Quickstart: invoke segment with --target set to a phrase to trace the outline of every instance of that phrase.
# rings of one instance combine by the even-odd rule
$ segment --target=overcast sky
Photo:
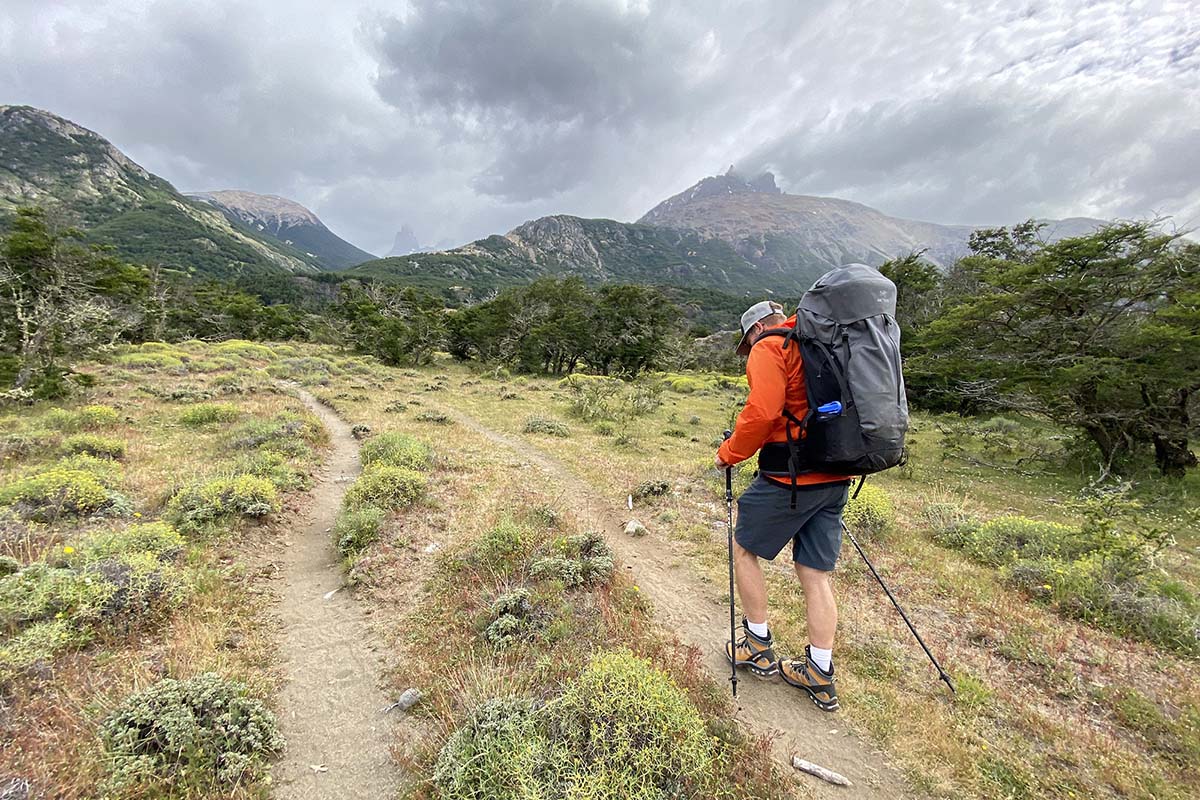
[[[210,1],[4,0],[0,7],[0,103],[27,103],[58,113],[106,136],[138,162],[184,190],[241,189],[287,196],[311,208],[336,232],[367,250],[385,252],[402,223],[410,224],[424,245],[458,244],[551,212],[635,220],[658,201],[731,164],[748,173],[771,168],[786,192],[847,197],[899,216],[949,223],[1003,224],[1034,216],[1173,216],[1180,227],[1200,227],[1200,14],[1190,2],[838,2],[698,0],[412,0],[406,3],[298,0]]]

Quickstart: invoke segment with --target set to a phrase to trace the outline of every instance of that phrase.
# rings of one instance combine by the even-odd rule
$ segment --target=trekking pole
[[[945,682],[954,696],[956,691],[951,679],[931,652],[907,616],[905,612],[879,574],[853,535],[842,521],[842,528],[885,593],[896,609],[907,626],[939,673],[940,679]]]
[[[726,484],[727,524],[728,575],[729,581],[731,679],[732,693],[736,699],[738,681],[736,669],[735,612],[734,586],[733,545],[733,504],[732,481],[732,467],[727,465],[725,470]],[[732,430],[725,430],[723,436],[726,441],[731,437]]]

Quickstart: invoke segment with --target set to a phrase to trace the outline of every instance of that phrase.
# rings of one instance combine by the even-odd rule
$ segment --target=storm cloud
[[[266,0],[253,4],[222,2],[10,0],[0,10],[0,102],[33,104],[89,126],[183,190],[239,188],[291,197],[314,209],[335,231],[366,249],[383,252],[403,222],[427,245],[454,245],[551,212],[634,220],[661,199],[734,163],[743,173],[771,168],[787,191],[846,197],[897,215],[948,223],[1006,223],[1032,216],[1173,217],[1181,227],[1200,225],[1200,22],[1187,3],[880,3],[587,0],[414,0],[401,4]]]

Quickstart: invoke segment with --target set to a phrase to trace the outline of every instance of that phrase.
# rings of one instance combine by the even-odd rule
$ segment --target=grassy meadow
[[[615,797],[637,784],[645,797],[804,797],[808,785],[777,769],[762,738],[733,725],[726,684],[705,675],[694,652],[673,640],[601,534],[579,523],[572,498],[553,477],[528,465],[534,450],[547,454],[677,552],[677,564],[708,589],[695,603],[718,608],[726,604],[724,479],[711,467],[713,450],[744,399],[744,380],[707,374],[650,375],[631,385],[583,375],[557,381],[439,359],[433,366],[404,371],[330,348],[236,342],[126,347],[80,369],[90,380],[73,401],[0,410],[0,772],[60,797],[255,797],[271,791],[270,764],[285,745],[272,730],[280,678],[269,614],[271,563],[327,441],[296,393],[301,386],[356,427],[365,466],[331,532],[346,578],[387,647],[389,694],[419,686],[425,698],[402,719],[395,749],[410,798],[574,796]],[[841,619],[835,655],[843,710],[836,719],[887,752],[918,796],[1002,798],[1078,797],[1187,798],[1200,793],[1200,673],[1197,478],[1168,486],[1147,478],[1120,492],[1093,492],[1086,463],[1069,437],[1034,420],[972,420],[916,414],[907,465],[870,480],[846,518],[959,688],[950,696],[848,542],[835,579]],[[803,601],[784,556],[768,570],[774,630],[787,657],[803,648]],[[203,723],[212,708],[237,706],[243,722],[210,741]],[[527,448],[509,449],[455,420],[462,413]],[[156,717],[185,721],[147,742],[146,719]]]

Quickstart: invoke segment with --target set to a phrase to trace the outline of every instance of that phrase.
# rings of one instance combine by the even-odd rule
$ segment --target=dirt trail
[[[652,535],[636,539],[623,535],[624,516],[612,502],[607,502],[592,486],[576,476],[570,467],[519,438],[494,431],[463,412],[445,408],[459,423],[494,442],[517,452],[520,457],[554,477],[576,502],[575,512],[586,525],[605,532],[616,553],[633,571],[640,588],[652,603],[659,623],[683,642],[699,649],[709,674],[723,685],[728,685],[729,666],[720,647],[728,638],[728,606],[710,603],[712,588],[684,567],[671,567],[677,557],[664,542]],[[743,673],[739,681],[737,718],[756,731],[777,733],[772,746],[781,763],[790,764],[791,753],[846,775],[854,785],[849,788],[833,786],[813,778],[804,780],[814,798],[904,798],[921,796],[909,789],[901,773],[888,764],[882,752],[848,732],[845,718],[817,710],[803,694],[778,680],[760,680]]]
[[[282,800],[354,800],[358,798],[374,800],[395,796],[400,777],[389,750],[391,739],[390,724],[383,710],[389,703],[377,685],[381,667],[361,611],[346,591],[329,532],[344,494],[360,469],[357,446],[348,425],[302,390],[299,395],[330,432],[332,447],[301,516],[304,527],[284,534],[288,542],[280,558],[283,578],[278,613],[282,623],[281,647],[287,682],[282,691],[280,724],[289,746],[274,772],[277,786],[273,796]]]

